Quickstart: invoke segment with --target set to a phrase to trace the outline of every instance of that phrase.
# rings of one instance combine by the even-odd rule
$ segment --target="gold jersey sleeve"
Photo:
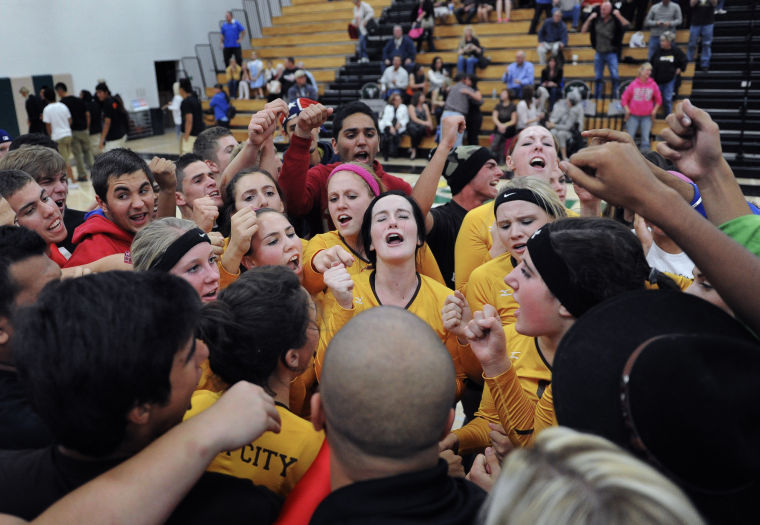
[[[481,311],[485,304],[490,304],[497,309],[503,326],[516,322],[515,312],[519,306],[513,295],[513,290],[504,282],[504,277],[514,269],[511,258],[511,254],[506,253],[481,265],[473,271],[465,289],[465,295],[472,312]]]
[[[466,451],[478,450],[490,444],[488,436],[477,429],[483,425],[477,419],[482,419],[487,422],[499,421],[515,446],[524,446],[531,441],[534,430],[534,418],[537,404],[551,382],[551,371],[539,352],[534,338],[517,333],[513,325],[504,327],[507,343],[507,352],[511,365],[507,371],[494,378],[484,377],[485,383],[480,405],[475,419],[461,429],[454,431],[460,439],[460,451],[464,446]],[[471,425],[476,425],[474,429],[467,429]]]
[[[473,270],[491,259],[489,251],[492,245],[492,240],[490,230],[491,226],[494,222],[494,202],[492,201],[469,211],[466,215],[458,232],[455,247],[455,286],[457,290],[462,290],[466,285]]]

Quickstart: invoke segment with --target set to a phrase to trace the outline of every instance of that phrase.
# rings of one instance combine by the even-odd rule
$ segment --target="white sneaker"
[[[715,10],[715,14],[725,14],[728,12],[724,9],[720,9],[716,11]]]

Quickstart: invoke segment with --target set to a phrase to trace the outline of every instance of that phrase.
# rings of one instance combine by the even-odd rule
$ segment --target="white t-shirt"
[[[667,272],[691,278],[693,278],[693,272],[694,264],[685,252],[677,254],[671,254],[664,251],[653,241],[648,253],[646,255],[647,262],[651,267],[663,272]]]
[[[71,117],[69,109],[61,102],[50,103],[43,109],[43,122],[51,124],[51,139],[56,141],[62,138],[72,136],[72,132],[69,121]]]

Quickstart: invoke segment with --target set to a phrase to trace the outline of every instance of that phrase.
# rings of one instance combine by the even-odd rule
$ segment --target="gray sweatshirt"
[[[647,15],[645,21],[645,26],[651,28],[650,39],[655,37],[659,38],[662,33],[669,30],[675,30],[682,22],[682,13],[679,5],[671,0],[667,6],[662,2],[653,5]],[[658,22],[666,22],[670,25],[658,25]]]

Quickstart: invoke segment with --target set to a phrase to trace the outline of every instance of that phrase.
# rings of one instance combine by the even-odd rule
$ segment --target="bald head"
[[[332,450],[348,464],[360,462],[364,458],[404,460],[433,452],[434,462],[437,455],[437,443],[446,430],[450,410],[455,400],[455,371],[450,355],[434,331],[418,317],[402,309],[388,306],[373,308],[356,316],[334,336],[327,350],[320,385],[320,391]]]

